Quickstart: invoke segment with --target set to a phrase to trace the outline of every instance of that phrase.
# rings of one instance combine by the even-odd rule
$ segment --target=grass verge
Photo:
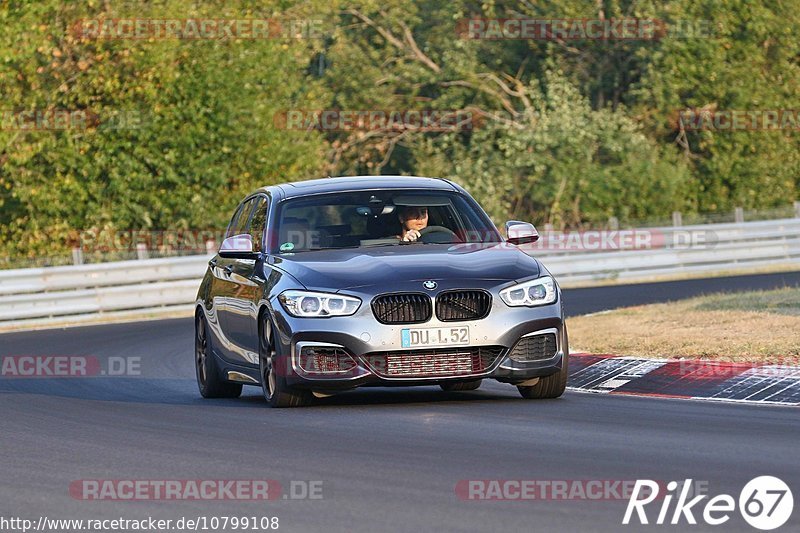
[[[775,363],[800,366],[800,288],[785,288],[777,290],[736,293],[719,293],[673,302],[631,307],[569,319],[570,343],[576,351],[662,358],[692,358],[739,362]]]

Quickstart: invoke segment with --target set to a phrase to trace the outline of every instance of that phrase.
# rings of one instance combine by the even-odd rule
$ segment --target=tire
[[[285,378],[287,370],[286,365],[286,359],[278,357],[273,342],[273,324],[268,318],[262,316],[259,331],[259,369],[262,392],[265,399],[271,407],[281,408],[286,407],[300,407],[310,405],[313,401],[313,393],[309,390],[299,389],[288,386]]]
[[[536,385],[527,387],[522,385],[517,387],[522,397],[528,399],[553,399],[562,396],[565,391],[569,372],[568,368],[569,358],[569,348],[566,327],[564,325],[564,350],[562,366],[561,370],[554,374],[540,379]]]
[[[242,384],[232,383],[222,378],[214,355],[211,349],[206,320],[201,311],[196,318],[195,323],[195,361],[196,377],[200,393],[203,398],[236,398],[240,396],[242,391]]]
[[[482,380],[478,379],[478,380],[463,382],[455,382],[439,384],[442,390],[448,392],[469,391],[476,390],[481,386]]]

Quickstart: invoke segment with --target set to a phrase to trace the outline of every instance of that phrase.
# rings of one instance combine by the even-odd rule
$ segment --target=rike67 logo
[[[726,494],[717,495],[700,505],[707,495],[690,496],[690,490],[693,484],[690,478],[683,483],[672,481],[667,484],[665,493],[660,494],[659,489],[663,486],[652,480],[637,480],[630,498],[622,523],[627,526],[635,516],[639,523],[645,525],[651,523],[652,515],[648,517],[645,507],[658,499],[662,501],[655,523],[660,525],[668,523],[673,525],[682,524],[697,525],[696,512],[706,524],[714,526],[725,524],[736,509],[737,503],[733,496]],[[761,476],[753,479],[746,484],[739,495],[738,502],[738,509],[745,521],[753,527],[762,530],[773,530],[785,524],[791,516],[793,509],[793,495],[788,485],[778,478],[771,476]],[[671,507],[676,495],[677,500],[673,509]]]

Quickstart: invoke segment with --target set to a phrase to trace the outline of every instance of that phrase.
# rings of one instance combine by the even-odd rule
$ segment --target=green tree
[[[40,3],[15,3],[1,12],[4,31],[0,40],[0,89],[6,109],[18,111],[44,109],[86,110],[97,114],[99,121],[84,129],[61,131],[0,131],[0,171],[2,247],[6,254],[30,256],[53,255],[68,248],[78,231],[90,228],[115,229],[171,229],[223,227],[235,203],[256,186],[320,175],[324,141],[315,133],[298,138],[294,133],[273,127],[274,114],[315,98],[315,84],[305,78],[308,59],[317,43],[307,40],[179,40],[175,39],[109,40],[86,38],[70,30],[78,19],[155,18],[231,18],[272,17],[280,4],[247,9],[248,2],[214,2],[198,7],[192,2],[176,0],[157,4],[89,2],[83,5],[48,0]]]

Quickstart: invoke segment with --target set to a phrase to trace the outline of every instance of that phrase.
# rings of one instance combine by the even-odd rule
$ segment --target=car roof
[[[457,191],[456,187],[445,179],[413,176],[344,176],[292,182],[275,186],[280,189],[284,198],[290,198],[315,194],[321,194],[376,189],[401,189],[412,188]]]

